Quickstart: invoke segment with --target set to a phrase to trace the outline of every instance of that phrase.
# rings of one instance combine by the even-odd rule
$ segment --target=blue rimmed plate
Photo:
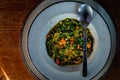
[[[21,45],[22,53],[24,61],[28,68],[35,77],[35,78],[43,80],[49,79],[52,80],[89,80],[91,79],[96,80],[102,77],[108,70],[113,60],[115,54],[116,46],[116,35],[114,27],[114,25],[111,19],[104,9],[98,4],[92,0],[46,0],[41,3],[31,12],[27,18],[22,30],[21,37]],[[94,12],[94,16],[92,21],[89,26],[89,28],[94,38],[94,42],[93,51],[92,55],[88,58],[88,76],[84,78],[82,75],[81,71],[82,67],[81,66],[82,64],[74,66],[62,66],[62,67],[55,64],[54,62],[47,54],[45,42],[46,41],[45,37],[46,35],[49,31],[58,21],[63,19],[66,18],[76,18],[77,20],[77,10],[80,5],[84,3],[87,4],[88,4],[91,6]]]

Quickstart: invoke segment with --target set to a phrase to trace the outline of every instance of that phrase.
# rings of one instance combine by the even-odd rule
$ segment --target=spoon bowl
[[[92,9],[89,5],[85,4],[83,4],[79,7],[78,12],[78,20],[84,25],[82,26],[86,28],[89,24],[91,21],[93,17],[93,13]],[[85,25],[87,26],[84,26]]]

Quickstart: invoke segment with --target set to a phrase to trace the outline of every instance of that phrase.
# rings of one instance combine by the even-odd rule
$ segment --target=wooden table
[[[34,5],[40,1],[41,0],[0,0],[0,66],[1,70],[0,71],[0,75],[5,75],[2,77],[7,77],[7,80],[35,80],[34,78],[27,69],[22,59],[20,49],[20,31],[23,25],[23,22],[28,13]],[[116,30],[118,39],[117,40],[117,54],[115,58],[114,62],[110,70],[107,75],[102,79],[105,80],[119,80],[120,72],[120,52],[119,46],[120,44],[120,35],[119,37],[120,31],[120,4],[119,0],[95,0],[99,3],[109,12],[114,21],[116,25]],[[5,80],[5,79],[0,76],[0,80]]]

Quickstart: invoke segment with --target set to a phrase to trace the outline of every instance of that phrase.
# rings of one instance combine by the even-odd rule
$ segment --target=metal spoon
[[[86,31],[88,26],[91,21],[93,16],[93,12],[91,7],[90,6],[86,4],[83,4],[79,7],[78,12],[78,20],[81,22],[84,29],[84,34],[83,47],[83,53],[84,51],[83,58],[83,76],[86,77],[87,75],[87,35]]]

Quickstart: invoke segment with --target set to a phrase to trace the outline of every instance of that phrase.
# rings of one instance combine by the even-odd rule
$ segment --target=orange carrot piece
[[[58,59],[56,59],[55,63],[56,61],[56,64],[60,65],[60,60]]]
[[[70,38],[70,43],[73,44],[74,44],[75,40],[74,38]]]
[[[90,48],[91,46],[91,44],[89,42],[87,45],[87,48]]]
[[[62,38],[60,41],[60,43],[61,45],[66,44],[66,40]]]

